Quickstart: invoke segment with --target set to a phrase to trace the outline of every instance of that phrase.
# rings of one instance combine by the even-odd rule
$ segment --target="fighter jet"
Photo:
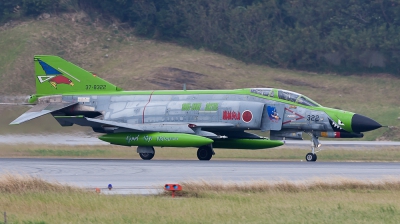
[[[91,127],[94,132],[104,133],[98,138],[115,145],[137,146],[137,152],[143,160],[151,160],[155,154],[155,147],[198,147],[197,156],[199,160],[210,160],[215,153],[213,148],[248,149],[264,149],[284,145],[283,140],[303,140],[303,132],[311,136],[311,152],[306,155],[306,161],[317,161],[316,153],[320,146],[319,137],[334,138],[361,138],[365,132],[380,128],[380,124],[370,118],[350,112],[326,107],[301,94],[287,90],[272,88],[249,88],[229,90],[165,90],[143,91],[126,91],[75,65],[57,56],[45,55],[34,56],[36,93],[30,96],[29,103],[33,105],[31,109],[13,121],[10,125],[16,125],[50,113],[62,126],[78,125]],[[251,130],[270,131],[270,139],[249,132]]]

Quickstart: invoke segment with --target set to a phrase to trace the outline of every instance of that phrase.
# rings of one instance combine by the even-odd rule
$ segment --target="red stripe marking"
[[[296,113],[289,109],[285,107],[285,111],[286,110],[292,113],[292,114],[296,114],[295,115],[299,117],[295,119],[295,121],[305,118],[303,116],[297,113]],[[288,121],[281,123],[283,124],[287,124],[292,122],[294,120],[290,120]]]
[[[146,105],[144,106],[142,119],[142,123],[144,123],[144,118],[145,110],[147,106],[150,102],[153,94],[154,92],[153,90],[152,93],[151,93],[148,101]]]

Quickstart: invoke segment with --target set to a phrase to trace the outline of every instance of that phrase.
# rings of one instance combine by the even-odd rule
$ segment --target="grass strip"
[[[36,157],[47,158],[93,158],[116,159],[141,159],[136,152],[136,147],[128,147],[108,145],[98,146],[75,146],[23,144],[13,145],[2,144],[0,147],[0,158],[32,158]],[[400,161],[400,147],[358,147],[354,148],[346,147],[324,147],[322,151],[318,153],[318,161],[382,161],[395,162]],[[301,161],[309,151],[308,146],[301,146],[297,148],[285,146],[262,150],[246,150],[224,149],[215,149],[216,155],[211,159],[216,160],[264,160],[268,161],[272,160],[281,161]],[[197,148],[165,148],[155,147],[156,153],[154,160],[197,160],[196,152]]]
[[[99,149],[85,150],[64,149],[55,150],[53,149],[36,149],[31,151],[31,155],[33,156],[48,157],[46,156],[65,157],[87,157],[92,156],[90,157],[97,156],[103,156],[111,152],[109,151]]]

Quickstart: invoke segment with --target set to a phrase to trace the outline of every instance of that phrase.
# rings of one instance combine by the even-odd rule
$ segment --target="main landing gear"
[[[144,160],[150,160],[154,157],[155,153],[139,153],[139,156]]]
[[[137,153],[139,153],[139,156],[144,160],[150,160],[154,157],[155,153],[154,147],[148,146],[138,146],[137,149]]]
[[[199,160],[210,160],[215,153],[211,145],[206,145],[199,147],[199,148],[197,152],[197,156]]]
[[[308,153],[305,158],[307,162],[315,162],[317,159],[316,150],[315,152],[316,147],[317,149],[322,145],[319,142],[318,137],[313,134],[310,134],[311,138],[311,153]]]
[[[212,147],[212,145],[206,145],[199,147],[199,148],[197,152],[197,156],[199,160],[210,160],[215,153]],[[145,160],[150,160],[154,157],[155,153],[154,147],[148,146],[138,146],[137,148],[137,152],[142,159]]]

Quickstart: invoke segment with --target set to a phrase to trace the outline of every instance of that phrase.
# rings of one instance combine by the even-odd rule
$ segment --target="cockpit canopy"
[[[320,107],[320,105],[314,101],[307,97],[298,93],[290,91],[280,89],[266,88],[255,88],[251,89],[251,92],[257,94],[270,97],[277,98],[288,101],[296,103],[307,106],[316,107]]]

